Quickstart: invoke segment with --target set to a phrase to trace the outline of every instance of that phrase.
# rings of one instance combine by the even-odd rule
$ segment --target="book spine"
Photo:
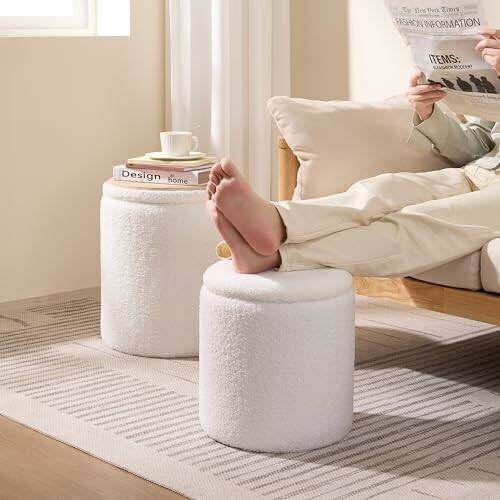
[[[208,182],[209,171],[199,172],[164,172],[156,170],[136,169],[130,169],[125,166],[115,166],[113,169],[113,177],[115,180],[136,182],[163,184],[177,185],[181,186],[186,185],[196,185]]]

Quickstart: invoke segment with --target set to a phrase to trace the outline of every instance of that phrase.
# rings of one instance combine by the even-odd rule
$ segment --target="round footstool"
[[[219,261],[204,272],[200,300],[200,425],[211,438],[229,446],[253,451],[270,452],[304,451],[329,445],[342,439],[351,428],[353,409],[354,333],[354,298],[351,275],[344,271],[326,268],[291,272],[270,271],[255,275],[236,274],[230,261]]]
[[[214,249],[220,237],[208,219],[205,209],[206,193],[204,189],[184,190],[167,188],[153,189],[128,187],[108,181],[104,184],[101,205],[101,334],[105,343],[116,350],[131,354],[154,357],[182,357],[198,355],[198,333],[199,294],[203,273],[209,265],[217,260]]]

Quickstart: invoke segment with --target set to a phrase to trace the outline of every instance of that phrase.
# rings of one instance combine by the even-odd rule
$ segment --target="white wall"
[[[410,54],[401,37],[394,27],[384,4],[384,0],[349,0],[349,51],[350,73],[350,95],[353,100],[378,100],[406,92],[410,76],[415,71],[412,63]],[[489,23],[500,28],[500,6],[498,0],[485,0]]]
[[[0,89],[0,302],[99,285],[99,204],[102,182],[111,176],[111,167],[133,156],[158,148],[158,133],[163,129],[165,117],[164,0],[131,0],[132,37],[128,38],[0,38],[0,60],[2,64]]]
[[[291,0],[291,48],[292,96],[323,100],[347,99],[349,95],[348,50],[347,40],[348,34],[347,0]]]
[[[383,99],[406,91],[410,75],[414,70],[407,47],[394,27],[384,4],[384,0],[349,0],[349,49],[350,71],[350,95],[352,100],[372,100]]]

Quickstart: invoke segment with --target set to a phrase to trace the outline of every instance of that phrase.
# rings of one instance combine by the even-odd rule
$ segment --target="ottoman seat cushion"
[[[269,302],[286,303],[319,300],[341,295],[351,291],[352,283],[352,278],[350,274],[341,270],[325,269],[314,269],[299,275],[293,272],[278,272],[274,271],[258,274],[241,274],[235,273],[229,261],[224,261],[207,269],[204,275],[204,284],[209,290],[218,295],[225,297],[260,302]]]

